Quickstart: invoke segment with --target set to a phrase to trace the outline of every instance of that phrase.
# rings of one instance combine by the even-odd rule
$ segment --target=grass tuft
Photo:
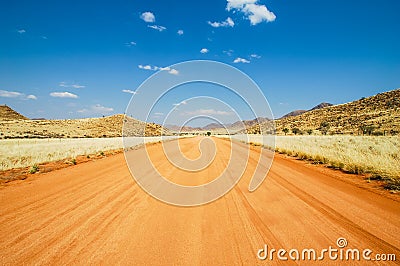
[[[32,174],[33,174],[39,171],[39,168],[37,164],[35,164],[30,168],[29,173]]]

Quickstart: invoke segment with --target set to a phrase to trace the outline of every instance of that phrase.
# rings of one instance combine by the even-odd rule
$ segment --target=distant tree
[[[319,129],[322,134],[325,135],[326,135],[330,128],[330,126],[328,122],[326,121],[322,121],[324,122],[321,122]]]
[[[366,126],[364,125],[360,125],[359,127],[359,131],[361,131],[362,135],[366,134]]]
[[[289,129],[287,128],[283,128],[282,130],[285,134],[286,136],[289,131]]]
[[[376,127],[372,126],[361,125],[360,127],[360,131],[361,131],[363,135],[372,135],[375,129],[375,128]]]
[[[368,135],[372,135],[375,129],[375,127],[373,126],[367,126],[366,128],[366,132]]]
[[[302,132],[300,130],[299,128],[292,128],[292,133],[294,133],[296,135]]]
[[[205,134],[207,134],[207,136],[211,136],[211,132],[209,131]]]
[[[307,131],[308,135],[310,135],[314,132],[313,131],[312,129],[308,129]]]

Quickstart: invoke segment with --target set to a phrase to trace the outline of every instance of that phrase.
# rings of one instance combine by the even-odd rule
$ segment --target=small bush
[[[37,164],[34,164],[31,168],[29,172],[31,174],[33,174],[39,171],[39,168]]]
[[[292,133],[296,134],[294,135],[301,134],[301,130],[298,128],[292,128]]]
[[[384,187],[386,189],[391,190],[395,190],[400,191],[400,179],[392,179],[391,181],[390,179]]]

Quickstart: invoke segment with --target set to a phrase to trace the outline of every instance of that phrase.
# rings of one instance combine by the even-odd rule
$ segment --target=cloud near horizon
[[[177,107],[181,105],[185,105],[188,103],[186,101],[182,101],[179,103],[175,103],[172,105]]]
[[[132,90],[127,89],[123,89],[122,92],[132,94],[134,95],[138,93],[137,92]]]
[[[202,48],[200,51],[200,53],[204,54],[209,52],[210,51],[206,48]]]
[[[87,86],[76,84],[72,84],[70,85],[65,82],[60,82],[59,85],[60,87],[71,88],[79,89],[80,88],[84,88]]]
[[[51,97],[62,98],[73,98],[75,99],[79,97],[75,94],[68,92],[52,92],[49,94]]]
[[[31,94],[27,95],[23,93],[15,91],[0,90],[0,97],[9,98],[14,98],[25,99],[36,100],[37,98],[36,96]]]
[[[231,112],[224,111],[212,109],[197,109],[199,110],[191,111],[187,111],[180,114],[185,115],[221,115],[228,116],[234,114]]]
[[[107,114],[112,112],[115,110],[111,107],[106,107],[99,104],[95,104],[97,105],[92,105],[91,107],[87,109],[87,108],[76,111],[79,113],[90,114]]]

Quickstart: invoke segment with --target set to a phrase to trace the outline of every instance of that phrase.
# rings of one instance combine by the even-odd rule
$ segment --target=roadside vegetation
[[[76,164],[75,158],[79,155],[86,155],[98,153],[104,150],[113,150],[122,148],[122,143],[121,138],[104,138],[98,139],[94,138],[86,139],[81,138],[79,139],[16,139],[0,140],[0,170],[6,170],[14,168],[18,168],[32,166],[31,173],[34,173],[38,171],[37,165],[41,163],[61,160],[66,159],[70,159],[71,164]]]
[[[31,167],[29,173],[34,173],[39,171],[38,165],[42,163],[57,161],[67,159],[67,162],[73,165],[77,164],[76,157],[82,155],[88,158],[93,154],[105,155],[105,151],[117,150],[123,148],[123,142],[121,137],[115,138],[83,138],[43,139],[12,139],[0,140],[0,171],[16,168]],[[129,147],[133,147],[143,142],[143,138],[129,137],[127,141]],[[144,142],[155,142],[160,141],[161,137],[146,137]],[[173,137],[163,137],[166,139]]]
[[[400,190],[400,136],[361,136],[339,135],[292,135],[288,136],[276,136],[275,147],[276,152],[296,157],[300,159],[311,161],[316,164],[325,164],[329,167],[350,173],[361,174],[368,174],[370,180],[381,180],[386,182],[385,188],[392,190]],[[249,135],[249,142],[261,145],[264,141],[264,146],[272,146],[270,145],[265,145],[266,141],[259,135]]]

